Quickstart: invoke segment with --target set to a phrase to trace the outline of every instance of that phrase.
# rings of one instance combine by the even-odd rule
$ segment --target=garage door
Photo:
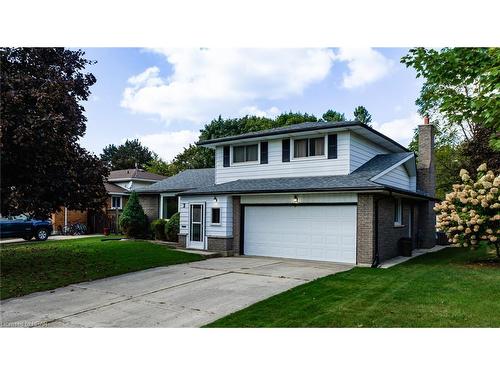
[[[244,254],[251,255],[290,258],[351,263],[356,263],[356,205],[327,205],[325,206],[246,206],[244,212]]]

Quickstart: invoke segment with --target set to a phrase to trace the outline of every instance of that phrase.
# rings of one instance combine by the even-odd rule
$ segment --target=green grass
[[[49,290],[74,283],[93,280],[159,266],[165,266],[205,259],[199,255],[175,251],[165,246],[145,241],[128,240],[124,241],[101,241],[102,237],[89,238],[69,240],[23,243],[6,245],[2,245],[0,256],[0,278],[1,282],[0,295],[1,299],[24,295],[38,291]]]
[[[438,252],[425,255],[389,269],[355,268],[349,271],[322,278],[300,286],[255,304],[212,323],[208,327],[500,327],[500,264],[492,262],[493,252],[485,249],[474,251],[455,248],[449,248]]]

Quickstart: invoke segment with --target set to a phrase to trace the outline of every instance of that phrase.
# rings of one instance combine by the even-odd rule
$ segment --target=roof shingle
[[[203,169],[191,169],[185,170],[173,176],[164,179],[149,186],[136,189],[137,193],[153,193],[172,192],[176,192],[199,188],[206,186],[213,186],[215,183],[215,168],[205,168]]]

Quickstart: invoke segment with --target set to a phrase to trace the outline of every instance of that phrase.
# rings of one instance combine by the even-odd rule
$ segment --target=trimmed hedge
[[[171,216],[171,217],[167,222],[165,226],[165,234],[167,241],[176,242],[178,241],[178,236],[180,224],[180,213],[178,212]]]
[[[166,241],[165,227],[167,222],[167,220],[163,219],[158,219],[153,221],[150,225],[150,228],[153,235],[156,240]]]

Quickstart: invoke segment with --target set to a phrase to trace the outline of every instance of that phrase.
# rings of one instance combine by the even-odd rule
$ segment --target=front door
[[[189,245],[190,248],[204,249],[204,208],[203,204],[190,204],[190,222]]]

